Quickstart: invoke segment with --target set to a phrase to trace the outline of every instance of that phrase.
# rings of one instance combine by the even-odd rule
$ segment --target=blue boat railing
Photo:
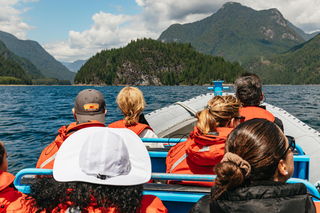
[[[165,201],[169,201],[190,202],[195,203],[206,193],[174,192],[163,191],[159,190],[160,191],[145,190],[143,194],[152,194],[158,196],[161,200]],[[214,181],[217,175],[203,175],[181,174],[157,173],[152,173],[151,179],[158,180],[192,181]],[[24,169],[18,172],[14,181],[15,187],[20,191],[27,194],[30,192],[30,185],[26,184],[22,184],[21,181],[25,176],[30,178],[30,175],[46,175],[52,175],[52,170],[48,169],[44,169],[28,168],[29,169]],[[291,178],[286,182],[291,183],[301,183],[305,184],[309,192],[316,197],[320,197],[320,195],[316,187],[309,182],[308,181],[296,178]]]
[[[188,140],[185,138],[142,138],[140,139],[144,142],[151,143],[169,143],[167,144],[171,143],[175,144],[176,143],[182,142]]]
[[[305,155],[301,147],[297,143],[296,145],[296,150],[297,154],[294,155],[294,173],[292,177],[307,180],[309,180],[309,173],[310,157],[307,155]],[[156,151],[149,151],[149,153],[151,160],[152,168],[152,172],[158,172],[165,173],[166,171],[166,157],[168,153],[168,149],[163,149],[163,151],[162,152],[161,148]],[[181,142],[186,141],[186,138],[142,138],[143,143],[144,142],[151,143],[160,143],[169,144],[172,146],[177,143]]]
[[[28,194],[30,191],[30,185],[26,184],[22,184],[21,181],[25,176],[27,177],[37,175],[52,175],[52,169],[44,169],[30,168],[26,168],[28,169],[23,169],[18,172],[15,177],[14,184],[17,189],[22,192],[26,194]]]

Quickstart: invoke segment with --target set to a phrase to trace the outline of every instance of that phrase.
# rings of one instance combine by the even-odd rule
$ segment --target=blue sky
[[[229,1],[222,0],[105,0],[0,0],[0,30],[10,33],[21,39],[30,39],[38,42],[52,55],[59,61],[70,62],[80,59],[87,59],[104,49],[116,48],[125,46],[132,40],[145,37],[150,38],[157,39],[164,30],[168,28],[171,24],[178,23],[184,24],[200,20],[215,13],[224,4]],[[320,30],[320,1],[318,0],[239,0],[238,2],[245,6],[258,10],[276,8],[282,13],[285,18],[306,32],[310,32]]]
[[[30,2],[25,4],[21,4],[20,8],[27,7],[32,8],[26,12],[23,16],[28,18],[24,21],[29,25],[37,27],[33,30],[27,31],[27,37],[30,39],[35,40],[41,43],[51,42],[57,40],[64,40],[68,39],[69,30],[81,32],[89,28],[93,23],[92,16],[96,13],[102,11],[105,13],[109,13],[117,15],[124,13],[128,15],[141,14],[142,8],[137,6],[137,4],[133,1],[116,0],[112,1],[98,0],[86,0],[82,1],[68,0],[41,0],[37,2]]]

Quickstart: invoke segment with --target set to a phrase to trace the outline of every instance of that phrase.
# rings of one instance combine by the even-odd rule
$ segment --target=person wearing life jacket
[[[133,132],[125,128],[90,127],[79,130],[66,139],[64,143],[62,144],[56,157],[53,169],[53,176],[49,177],[39,177],[35,183],[31,185],[31,191],[28,198],[32,201],[32,206],[40,212],[77,212],[100,213],[104,212],[123,213],[165,213],[169,212],[158,197],[151,195],[143,195],[143,184],[147,183],[151,177],[151,161],[147,150],[138,136]]]
[[[225,96],[215,96],[209,101],[205,109],[196,114],[198,120],[197,125],[191,133],[189,138],[184,142],[180,142],[169,150],[166,160],[167,173],[194,174],[207,174],[209,175],[214,174],[214,168],[216,164],[220,162],[224,154],[225,141],[230,132],[246,118],[240,116],[239,109],[242,105],[236,98],[230,95]],[[169,181],[169,183],[174,183],[204,186],[212,186],[214,182],[195,182],[183,181],[179,182]]]
[[[276,124],[265,119],[252,119],[237,126],[229,135],[225,143],[225,155],[220,163],[216,165],[214,169],[217,175],[215,179],[215,184],[211,190],[211,194],[203,196],[192,208],[189,213],[222,213],[237,212],[256,213],[254,212],[265,213],[273,212],[282,213],[316,213],[315,205],[306,186],[302,183],[289,184],[285,182],[294,174],[294,166],[293,151],[295,148],[295,141],[287,138]]]
[[[108,125],[108,127],[113,128],[127,128],[131,130],[137,134],[141,138],[158,138],[148,123],[145,119],[143,114],[140,114],[144,111],[146,103],[144,99],[143,94],[138,88],[134,87],[124,87],[119,93],[116,100],[119,108],[124,116],[124,119],[114,122]],[[143,143],[147,146],[151,148],[162,148],[164,147],[162,143]]]
[[[32,212],[32,210],[25,199],[26,195],[18,191],[14,186],[13,182],[15,178],[15,176],[7,172],[8,170],[7,153],[4,146],[3,142],[0,139],[0,213],[4,212],[11,213],[16,212],[14,213],[19,213]]]
[[[48,169],[52,169],[53,167],[56,154],[62,144],[70,135],[79,130],[84,128],[96,126],[101,127],[105,127],[105,115],[107,111],[105,108],[106,105],[105,100],[101,92],[93,89],[87,89],[78,93],[75,99],[74,107],[72,110],[74,117],[76,121],[66,126],[62,126],[58,131],[58,135],[53,142],[46,147],[42,152],[40,156],[36,165],[36,168]]]
[[[283,132],[283,124],[281,120],[265,109],[265,106],[261,106],[260,104],[264,96],[262,90],[262,82],[260,78],[256,74],[252,73],[244,73],[238,77],[235,81],[235,94],[238,99],[243,103],[243,108],[240,109],[240,114],[245,117],[246,117],[246,121],[255,118],[259,118],[266,119],[277,124]]]

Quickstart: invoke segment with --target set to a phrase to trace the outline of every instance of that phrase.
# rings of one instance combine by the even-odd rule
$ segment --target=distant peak
[[[240,3],[236,2],[228,2],[224,4],[221,8],[221,9],[225,9],[226,7],[235,6],[242,6]]]

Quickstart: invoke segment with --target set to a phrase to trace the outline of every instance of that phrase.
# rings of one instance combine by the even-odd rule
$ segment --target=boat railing
[[[169,184],[164,183],[160,184],[144,184],[144,194],[151,194],[157,196],[164,202],[171,202],[171,204],[177,202],[181,202],[194,203],[198,201],[202,196],[210,192],[210,188],[204,187],[185,186],[177,184]],[[52,175],[52,170],[48,169],[40,169],[30,168],[28,169],[24,169],[18,172],[14,181],[15,187],[20,191],[27,194],[30,192],[30,185],[34,182],[29,179],[35,179],[35,175]],[[181,174],[159,173],[152,173],[151,179],[155,180],[159,180],[190,181],[197,181],[195,182],[204,181],[208,182],[212,180],[213,182],[217,175],[203,175]],[[320,195],[316,187],[309,182],[308,181],[296,178],[291,178],[286,182],[291,183],[304,183],[310,193],[314,196],[319,198]],[[188,188],[188,190],[184,190],[184,188]],[[25,177],[27,180],[23,181]],[[195,188],[193,191],[193,187]]]
[[[180,142],[186,141],[186,138],[142,138],[142,141],[148,143],[159,143],[168,144],[163,148],[152,148],[148,149],[149,154],[151,159],[152,167],[152,172],[158,172],[165,173],[166,171],[166,158],[170,147]],[[304,152],[301,147],[297,143],[296,146],[296,150],[294,156],[294,172],[293,177],[296,178],[307,180],[309,180],[309,172],[310,158],[309,156],[304,154]]]

